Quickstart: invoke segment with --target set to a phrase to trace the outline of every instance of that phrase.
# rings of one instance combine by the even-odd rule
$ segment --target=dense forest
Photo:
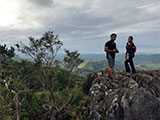
[[[65,50],[66,54],[63,61],[61,62],[55,59],[56,56],[63,44],[59,39],[58,35],[54,35],[53,31],[49,31],[43,34],[41,38],[37,39],[33,37],[29,37],[29,44],[27,45],[22,42],[17,43],[14,47],[9,48],[5,45],[0,45],[0,120],[37,120],[57,119],[61,120],[66,119],[80,120],[86,118],[82,118],[81,107],[88,98],[83,94],[81,89],[83,78],[79,76],[77,70],[77,66],[81,64],[83,60],[79,58],[80,53],[79,55],[78,51],[73,51]],[[21,60],[17,61],[12,59],[15,55],[15,49],[24,54],[28,56],[32,59],[31,61],[27,60]],[[67,69],[61,68],[62,62]]]

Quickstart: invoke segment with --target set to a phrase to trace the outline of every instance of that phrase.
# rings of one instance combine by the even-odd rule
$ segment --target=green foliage
[[[54,113],[56,114],[55,119],[61,119],[61,113],[63,112],[71,118],[79,120],[82,119],[81,112],[80,110],[83,103],[84,98],[84,94],[82,92],[81,87],[83,80],[83,78],[79,76],[76,72],[77,66],[83,62],[83,60],[79,58],[80,54],[76,51],[71,52],[65,49],[66,55],[64,59],[64,62],[68,69],[66,70],[59,67],[59,61],[55,60],[56,55],[58,51],[62,46],[62,42],[59,40],[58,35],[55,36],[52,31],[48,31],[40,39],[36,39],[32,37],[29,37],[29,45],[25,45],[21,41],[20,44],[16,44],[17,49],[21,52],[31,57],[35,61],[19,60],[17,61],[11,60],[7,63],[3,71],[3,75],[0,78],[0,119],[7,120],[12,120],[17,119],[17,110],[22,120],[34,120],[44,115],[49,111],[43,109],[42,105],[46,104],[54,107]],[[14,49],[9,50],[4,46],[0,46],[1,53],[5,53],[7,55],[11,58],[15,55],[13,54]],[[16,102],[19,104],[17,108]]]
[[[7,65],[5,74],[8,76],[11,76],[13,80],[14,79],[18,79],[12,82],[17,82],[15,81],[19,82],[17,84],[13,83],[16,85],[20,87],[19,85],[22,81],[24,85],[25,83],[25,87],[27,87],[29,89],[41,89],[41,85],[38,80],[39,76],[38,71],[37,73],[37,68],[35,66],[33,62],[25,60],[20,60],[22,61],[13,61],[9,62],[8,67]],[[15,88],[19,88],[17,87],[15,86]]]
[[[77,85],[76,84],[72,91],[73,92],[73,96],[70,103],[72,105],[75,107],[79,105],[81,100],[83,99],[84,94],[82,92],[81,88]]]
[[[6,56],[10,58],[14,57],[15,53],[14,52],[15,50],[12,46],[9,50],[6,46],[6,44],[4,45],[0,45],[0,54],[4,56]]]
[[[29,56],[33,59],[34,59],[35,62],[40,64],[41,65],[52,64],[55,57],[58,51],[61,47],[63,45],[61,41],[59,40],[58,35],[54,35],[52,31],[49,31],[45,33],[40,39],[36,39],[32,37],[29,37],[29,45],[25,45],[24,43],[20,42],[20,44],[16,44],[17,49],[21,52]]]
[[[22,108],[24,111],[23,113],[22,111],[22,118],[28,119],[31,120],[35,120],[37,117],[38,116],[43,112],[42,105],[46,103],[47,101],[46,102],[47,97],[49,94],[49,92],[39,91],[35,92],[31,91],[33,92],[29,92],[26,94],[26,98],[22,105],[21,109]]]
[[[83,60],[79,58],[80,53],[77,52],[79,51],[75,51],[71,52],[69,50],[65,50],[66,56],[65,58],[64,56],[64,60],[66,67],[67,68],[71,70],[72,70],[76,67],[79,67],[77,66],[83,62]]]
[[[13,56],[14,58],[15,53],[14,52],[15,50],[12,46],[9,50],[6,46],[7,45],[0,45],[0,73],[1,75],[3,71],[7,65],[12,59]]]
[[[80,75],[83,76],[84,76],[92,72],[96,72],[101,70],[107,68],[108,64],[107,66],[107,61],[105,60],[96,60],[92,61],[86,61],[81,64],[78,66],[79,72]]]

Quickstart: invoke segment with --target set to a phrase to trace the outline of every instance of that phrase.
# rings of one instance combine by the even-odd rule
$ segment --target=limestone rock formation
[[[84,117],[89,119],[92,120],[142,120],[160,120],[160,70],[156,70],[152,71],[139,71],[135,74],[131,75],[128,75],[124,72],[123,71],[115,73],[114,78],[113,80],[109,79],[106,72],[105,71],[101,71],[97,73],[92,73],[87,76],[82,87],[84,93],[90,96],[90,100],[86,102],[86,104],[81,109],[85,112],[83,113],[88,112],[88,116],[84,116],[87,114],[83,114]]]

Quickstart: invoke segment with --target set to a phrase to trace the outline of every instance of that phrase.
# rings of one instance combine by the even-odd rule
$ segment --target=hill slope
[[[135,56],[134,60],[136,69],[139,70],[160,70],[160,54],[155,54],[151,55],[139,55]],[[78,66],[80,75],[83,76],[87,75],[89,73],[95,72],[106,69],[108,65],[107,60],[89,60],[91,61],[86,61],[80,65]],[[115,69],[118,70],[124,70],[124,55],[120,55],[116,57]],[[93,56],[92,58],[94,58]]]

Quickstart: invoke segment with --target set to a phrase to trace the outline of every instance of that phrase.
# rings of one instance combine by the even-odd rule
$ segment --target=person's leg
[[[108,61],[108,66],[109,64],[108,71],[108,76],[111,78],[113,78],[113,71],[114,63],[114,59],[113,58],[109,58]]]
[[[125,60],[125,68],[126,72],[130,73],[130,72],[129,63],[128,65],[129,61],[130,60]]]
[[[130,64],[132,71],[132,73],[136,73],[135,66],[134,68],[133,58],[130,59]]]
[[[112,67],[108,67],[108,75],[111,79],[113,77],[112,74],[113,70]]]

